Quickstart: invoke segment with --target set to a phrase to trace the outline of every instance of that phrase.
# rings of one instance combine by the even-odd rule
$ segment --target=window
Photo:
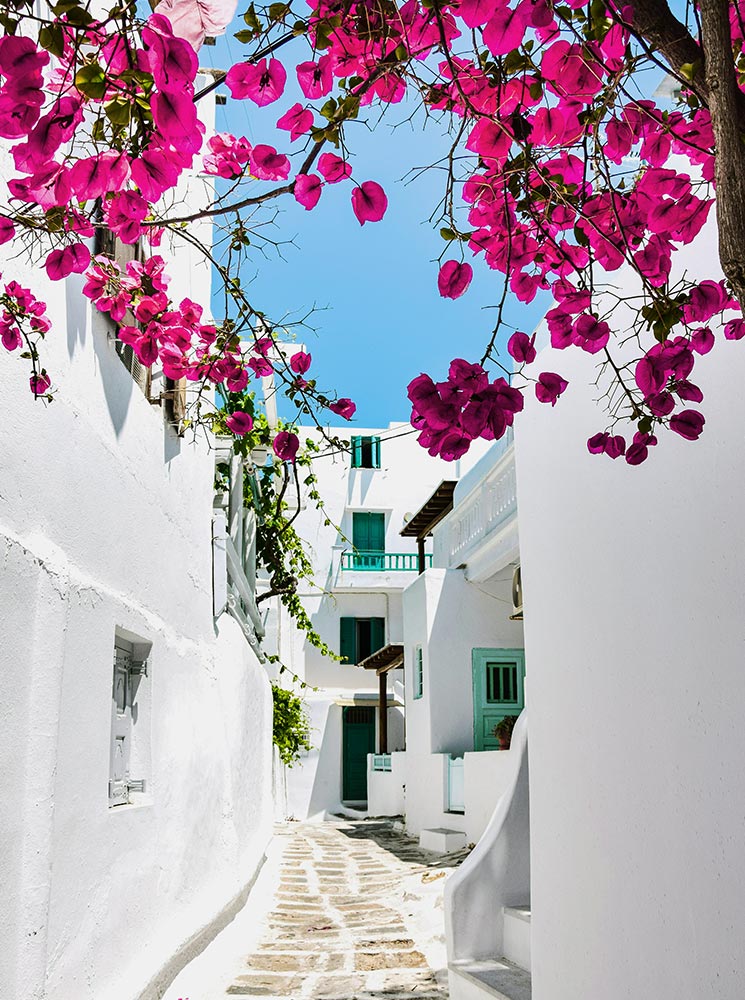
[[[152,369],[144,365],[140,362],[131,345],[125,343],[118,338],[119,323],[112,320],[115,351],[136,384],[151,403],[163,404],[165,417],[168,422],[175,425],[182,432],[182,422],[186,415],[186,378],[175,380],[162,376],[154,379]],[[125,244],[108,229],[97,229],[96,253],[108,256],[124,271],[128,262],[144,260],[143,252],[139,241],[133,245]],[[127,311],[120,325],[140,326],[131,311]]]
[[[357,664],[385,645],[385,619],[376,617],[365,618],[343,617],[340,620],[340,654],[345,662],[351,664]]]
[[[353,512],[352,541],[354,547],[353,560],[353,568],[362,568],[366,569],[377,568],[383,569],[385,561],[385,514],[373,512]]]
[[[414,699],[420,699],[423,694],[423,651],[421,646],[416,646],[414,650],[413,695]]]
[[[380,469],[380,437],[368,436],[353,436],[351,440],[352,468]]]
[[[109,805],[112,807],[131,803],[133,792],[146,792],[145,770],[149,767],[150,743],[149,735],[150,713],[150,681],[148,675],[148,659],[152,644],[117,628],[114,642],[109,791]]]

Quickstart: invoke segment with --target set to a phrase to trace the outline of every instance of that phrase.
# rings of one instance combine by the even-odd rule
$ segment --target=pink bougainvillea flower
[[[696,410],[687,409],[676,414],[670,418],[670,429],[684,438],[692,441],[698,439],[702,432],[705,420],[702,414]]]
[[[314,119],[313,114],[310,110],[304,108],[300,103],[296,103],[283,115],[279,118],[276,124],[277,128],[289,131],[291,141],[294,141],[302,135],[306,134],[312,128]]]
[[[273,443],[273,449],[276,456],[282,461],[287,461],[294,462],[299,446],[299,438],[293,433],[285,431],[280,431],[275,437]]]
[[[493,55],[506,55],[521,45],[528,25],[528,18],[529,14],[525,9],[526,4],[520,4],[512,9],[507,3],[501,2],[497,7],[484,29],[483,35],[484,43]]]
[[[34,374],[30,377],[29,381],[31,392],[36,396],[44,395],[49,389],[51,385],[51,381],[45,370],[42,370],[42,372],[38,374]]]
[[[531,363],[536,357],[536,350],[534,346],[535,336],[530,337],[524,332],[516,331],[509,340],[507,347],[508,352],[513,359],[519,363],[524,364]]]
[[[535,395],[540,402],[549,403],[554,406],[560,396],[568,386],[568,382],[556,373],[544,372],[539,375],[538,380],[535,386]]]
[[[323,153],[318,160],[318,169],[320,173],[328,183],[332,184],[337,183],[351,176],[352,172],[352,166],[341,158],[332,153]]]
[[[222,35],[235,14],[237,0],[180,0],[160,0],[150,21],[155,17],[161,15],[168,19],[176,36],[189,42],[195,51],[199,50],[206,36],[215,37]]]
[[[329,404],[329,409],[336,414],[348,421],[353,417],[356,410],[356,404],[349,398],[343,397]]]
[[[312,100],[325,96],[331,91],[333,84],[333,72],[332,61],[330,55],[320,56],[317,62],[310,61],[299,64],[296,69],[299,85],[305,97]]]
[[[456,358],[450,363],[448,374],[448,381],[456,388],[470,395],[484,390],[488,385],[488,375],[480,364],[472,364],[463,359]]]
[[[732,340],[739,340],[745,337],[745,320],[741,319],[733,319],[726,323],[724,330],[725,339]]]
[[[296,177],[293,191],[296,201],[303,206],[306,210],[310,210],[315,207],[319,200],[322,192],[322,183],[320,177],[315,174],[301,174]]]
[[[273,58],[269,60],[263,59],[255,65],[248,63],[235,64],[228,72],[224,80],[234,99],[248,99],[261,107],[271,104],[280,98],[284,92],[287,76],[285,68],[279,60]]]
[[[12,240],[15,234],[15,226],[11,219],[4,216],[0,216],[0,245],[4,244]]]
[[[89,249],[82,243],[75,243],[61,250],[53,250],[47,257],[45,265],[47,273],[51,280],[59,280],[65,278],[72,273],[82,273],[88,267],[91,258]]]
[[[259,180],[285,180],[290,174],[290,161],[286,155],[278,153],[274,147],[267,145],[261,144],[253,147],[250,157],[250,172]]]
[[[473,269],[469,263],[460,263],[454,260],[449,260],[442,265],[438,277],[438,289],[441,296],[446,298],[455,299],[464,294],[471,282],[473,275]]]
[[[231,432],[237,436],[244,436],[252,430],[253,426],[253,419],[251,415],[243,411],[238,410],[233,412],[226,420],[226,425]]]
[[[186,90],[159,92],[151,99],[151,106],[155,123],[161,136],[177,150],[194,153],[201,147],[204,126],[198,119],[193,97]]]
[[[226,378],[226,384],[229,391],[234,392],[240,392],[244,390],[248,384],[249,380],[249,374],[246,368],[240,368],[235,372]]]
[[[289,364],[291,369],[296,373],[302,375],[306,373],[310,367],[312,359],[312,357],[310,353],[299,351],[291,357]]]
[[[173,31],[173,21],[163,16],[166,12],[162,9],[150,17],[142,32],[142,38],[148,52],[148,60],[157,88],[162,91],[183,89],[192,85],[198,71],[198,60],[194,46],[189,38],[182,31]],[[181,0],[181,6],[184,7],[188,4]],[[202,5],[192,4],[197,8]]]
[[[366,181],[352,191],[352,209],[361,226],[368,222],[381,221],[388,207],[388,199],[382,187],[376,181]]]
[[[260,356],[256,357],[253,357],[248,360],[247,364],[258,378],[271,375],[274,370],[272,364],[264,356]]]
[[[461,0],[458,12],[461,18],[469,28],[476,28],[486,23],[493,15],[497,7],[498,0]]]
[[[715,340],[713,332],[709,328],[703,327],[694,331],[691,337],[691,349],[700,355],[705,355],[713,348]]]
[[[175,186],[181,171],[178,165],[161,150],[153,149],[143,151],[140,157],[133,160],[131,164],[131,176],[144,198],[151,202],[157,201],[164,192]]]

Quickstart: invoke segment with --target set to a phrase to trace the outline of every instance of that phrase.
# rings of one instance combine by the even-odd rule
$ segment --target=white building
[[[513,603],[513,580],[519,560],[514,454],[511,436],[489,447],[481,459],[449,489],[439,488],[421,507],[403,531],[424,539],[433,536],[433,565],[411,582],[403,594],[406,722],[406,750],[382,761],[370,758],[370,813],[403,814],[408,833],[420,837],[422,844],[443,851],[479,839],[514,769],[514,754],[501,752],[493,728],[507,715],[518,715],[523,708],[525,667],[522,625]]]
[[[169,405],[154,405],[131,358],[120,358],[109,322],[89,308],[78,277],[51,284],[40,269],[16,259],[2,269],[45,299],[55,327],[44,343],[44,362],[58,391],[52,406],[33,401],[20,359],[4,353],[0,360],[0,383],[5,417],[0,428],[1,655],[5,692],[0,702],[0,763],[4,792],[0,818],[2,909],[0,916],[0,996],[12,1000],[49,996],[65,1000],[127,1000],[160,996],[160,989],[244,901],[271,832],[271,694],[266,672],[236,619],[221,612],[227,592],[227,573],[215,573],[219,601],[214,609],[212,533],[215,456],[205,441],[179,437]],[[171,295],[209,301],[210,272],[183,243],[173,272]],[[242,521],[234,502],[232,527]]]
[[[294,526],[309,545],[315,569],[315,586],[301,596],[320,638],[346,659],[340,663],[322,655],[278,608],[278,598],[266,629],[277,632],[277,645],[284,666],[310,686],[303,693],[310,716],[314,749],[286,774],[286,814],[299,819],[324,816],[350,807],[364,810],[367,805],[367,756],[378,751],[403,750],[405,738],[403,716],[404,688],[398,648],[403,640],[403,589],[417,578],[418,554],[415,541],[400,537],[400,529],[426,495],[445,479],[453,479],[454,464],[430,458],[417,443],[409,425],[393,423],[387,429],[331,428],[331,433],[351,442],[350,449],[325,449],[313,459],[313,470],[326,505],[323,513],[307,502]],[[389,676],[356,665],[381,648],[386,648],[386,666],[394,665]],[[387,704],[387,733],[380,732],[380,675],[385,685]],[[319,439],[317,430],[300,429],[301,438]],[[427,565],[431,559],[430,550],[424,555]]]
[[[480,843],[445,888],[452,1000],[499,996],[545,1000],[708,997],[734,1000],[745,995],[745,853],[745,779],[742,768],[744,691],[742,594],[745,590],[745,534],[741,509],[745,483],[745,444],[740,430],[745,359],[742,344],[725,342],[716,329],[717,349],[697,361],[692,377],[705,393],[706,433],[694,444],[666,432],[645,465],[635,468],[587,453],[585,441],[605,423],[597,405],[596,360],[575,350],[541,352],[533,368],[560,372],[571,384],[554,409],[529,399],[517,427],[516,461],[529,706],[518,724],[510,753],[520,760]],[[698,261],[716,256],[711,224],[694,246],[682,252],[679,264],[695,275]],[[630,276],[620,274],[622,296],[634,291]]]

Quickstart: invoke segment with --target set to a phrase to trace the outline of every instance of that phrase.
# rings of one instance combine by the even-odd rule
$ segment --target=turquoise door
[[[354,707],[343,708],[343,750],[342,799],[346,801],[367,801],[367,755],[374,752],[375,730],[375,709],[371,707]]]
[[[352,540],[355,551],[353,558],[353,567],[360,569],[380,569],[384,568],[385,538],[385,514],[376,512],[353,512],[353,521]]]
[[[494,727],[507,715],[519,715],[524,706],[524,649],[489,649],[479,648],[472,651],[474,724],[474,749],[478,751],[499,748],[499,740],[493,734]]]

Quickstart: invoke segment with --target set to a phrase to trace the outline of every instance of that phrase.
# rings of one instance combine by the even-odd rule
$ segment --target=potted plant
[[[509,715],[504,717],[501,721],[494,726],[492,733],[499,741],[499,750],[505,750],[510,748],[512,733],[518,717],[514,715]]]

